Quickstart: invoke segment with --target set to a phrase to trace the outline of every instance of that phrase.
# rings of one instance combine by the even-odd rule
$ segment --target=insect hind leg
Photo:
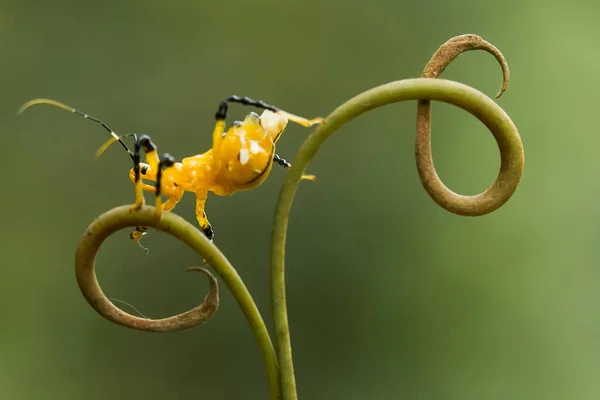
[[[289,120],[305,127],[309,127],[318,124],[324,123],[326,119],[319,117],[320,118],[309,119],[292,114],[282,110],[275,106],[268,104],[261,100],[254,100],[248,97],[243,97],[235,95],[232,95],[221,102],[215,116],[218,121],[226,119],[229,104],[234,102],[239,104],[246,105],[268,110],[284,116]]]
[[[278,154],[274,154],[274,156],[273,161],[277,163],[279,165],[287,169],[291,167],[291,164],[287,161],[279,156]],[[303,175],[305,174],[301,175],[301,180],[306,180],[315,181],[316,179],[315,175]]]
[[[325,122],[325,119],[320,117],[311,119],[309,119],[292,114],[282,110],[279,110],[277,113],[283,116],[287,117],[288,120],[298,124],[304,127],[310,127],[317,124],[321,124]]]
[[[268,104],[261,100],[254,100],[248,97],[243,97],[235,95],[232,95],[221,102],[215,117],[218,121],[221,120],[225,120],[227,115],[229,103],[238,103],[244,105],[253,106],[258,108],[265,109],[275,112],[280,112],[279,108]]]
[[[286,160],[282,158],[277,154],[274,154],[274,156],[273,161],[279,165],[285,168],[290,168],[291,166],[291,164]]]

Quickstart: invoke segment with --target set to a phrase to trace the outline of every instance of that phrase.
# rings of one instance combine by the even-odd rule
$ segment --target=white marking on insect
[[[252,154],[256,154],[263,150],[263,149],[257,141],[251,141],[250,148],[250,150]]]
[[[239,153],[239,160],[242,165],[246,165],[248,162],[250,158],[250,155],[247,149],[243,148],[245,149],[241,149]]]

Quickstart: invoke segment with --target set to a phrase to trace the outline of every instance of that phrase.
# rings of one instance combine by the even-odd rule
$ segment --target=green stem
[[[485,193],[492,194],[496,201],[490,203],[488,195],[480,205],[477,196],[461,196],[450,191],[440,192],[435,195],[443,197],[443,201],[435,200],[450,211],[463,210],[472,211],[472,206],[479,207],[479,212],[467,212],[466,215],[479,215],[493,211],[509,199],[516,189],[522,173],[523,165],[523,151],[521,141],[516,128],[506,113],[492,100],[482,93],[468,86],[448,80],[418,78],[393,82],[369,90],[355,97],[336,109],[326,120],[304,143],[295,157],[280,191],[275,213],[272,235],[271,258],[271,288],[277,359],[280,367],[282,396],[283,400],[295,400],[297,397],[286,302],[284,265],[287,228],[293,200],[302,175],[322,144],[330,135],[352,119],[369,110],[388,104],[402,101],[427,100],[440,101],[454,105],[467,111],[483,122],[493,134],[498,144],[501,155],[501,165],[499,174],[494,184]],[[432,185],[440,179],[433,173],[422,177],[424,185]],[[470,203],[465,208],[465,202]]]
[[[200,317],[191,318],[189,312],[161,320],[148,320],[128,315],[114,306],[106,297],[98,284],[94,270],[95,256],[102,242],[113,233],[126,227],[149,226],[170,234],[185,243],[205,259],[221,277],[228,287],[249,322],[261,352],[266,368],[272,400],[280,399],[279,373],[275,353],[266,326],[256,305],[247,288],[234,268],[224,255],[196,228],[178,215],[168,212],[163,214],[160,220],[156,218],[154,207],[146,207],[134,212],[130,212],[130,206],[123,206],[112,209],[99,217],[88,227],[76,251],[76,274],[81,289],[88,302],[103,316],[117,323],[136,329],[159,331],[170,331],[186,329],[204,322],[217,308],[200,310]]]

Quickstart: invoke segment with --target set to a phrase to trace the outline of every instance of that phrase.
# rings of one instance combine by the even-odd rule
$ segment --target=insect
[[[214,233],[205,213],[205,205],[209,191],[220,196],[230,195],[239,190],[248,190],[256,187],[266,180],[274,163],[286,168],[292,165],[275,153],[275,145],[281,136],[289,121],[308,127],[325,122],[323,118],[307,119],[284,111],[274,106],[248,98],[233,95],[221,101],[215,115],[216,121],[212,136],[212,148],[204,153],[185,158],[178,162],[167,152],[159,156],[156,146],[148,135],[131,134],[119,136],[103,121],[57,101],[49,99],[35,99],[26,103],[19,109],[19,113],[34,105],[45,104],[55,106],[79,115],[103,126],[112,137],[97,150],[96,157],[100,156],[112,143],[119,142],[133,160],[133,167],[129,172],[129,177],[135,186],[135,203],[131,208],[131,212],[140,209],[144,204],[143,191],[153,192],[155,196],[156,212],[159,218],[163,211],[171,211],[181,199],[185,191],[196,193],[196,215],[200,228],[209,240],[213,241]],[[243,121],[236,121],[227,130],[225,122],[230,102],[259,108],[264,110],[260,116],[254,112],[250,112]],[[139,226],[130,235],[131,239],[138,241],[147,233],[148,227]],[[133,151],[127,146],[123,139],[132,136],[134,140]],[[301,179],[314,180],[313,175],[303,175]],[[141,162],[141,152],[145,155],[145,162]],[[166,197],[166,202],[162,201],[162,196]]]

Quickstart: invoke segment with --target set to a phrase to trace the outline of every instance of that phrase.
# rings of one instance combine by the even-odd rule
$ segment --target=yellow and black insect
[[[121,137],[100,120],[66,105],[51,99],[35,99],[26,103],[19,109],[19,113],[34,105],[41,104],[49,104],[80,115],[101,125],[113,136],[99,148],[95,155],[100,156],[112,143],[119,142],[130,155],[134,166],[129,172],[129,176],[135,186],[136,201],[131,210],[137,210],[144,205],[143,190],[155,193],[157,215],[173,209],[182,197],[185,191],[193,192],[196,196],[196,214],[199,225],[206,236],[212,241],[214,234],[205,212],[205,204],[209,190],[220,196],[230,195],[239,190],[248,190],[258,186],[267,179],[274,162],[286,168],[291,165],[275,153],[275,144],[290,121],[307,127],[324,122],[322,118],[308,119],[291,114],[271,105],[245,97],[231,96],[221,102],[215,115],[216,123],[212,138],[212,148],[205,153],[185,158],[179,163],[169,154],[158,155],[157,148],[148,135],[129,134]],[[238,103],[263,109],[262,116],[252,112],[245,117],[244,121],[236,121],[226,130],[226,119],[229,103]],[[130,235],[131,239],[138,241],[147,233],[147,227],[138,227]],[[133,135],[135,150],[131,151],[122,139]],[[314,176],[304,174],[303,179],[314,180]],[[145,153],[145,163],[141,162],[141,151]],[[163,203],[162,198],[163,194],[168,199]]]

